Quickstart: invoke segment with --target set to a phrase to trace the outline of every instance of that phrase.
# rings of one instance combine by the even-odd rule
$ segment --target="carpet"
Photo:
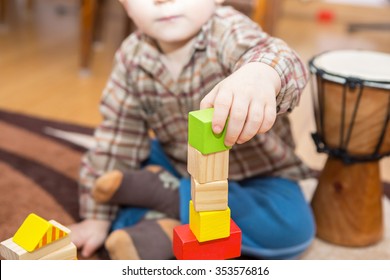
[[[50,135],[57,131],[64,131],[76,135],[90,135],[94,132],[92,128],[84,127],[17,114],[0,110],[0,214],[0,240],[2,241],[13,236],[28,214],[34,213],[48,220],[54,219],[64,225],[69,225],[79,221],[78,190],[77,181],[81,157],[85,151],[85,148]],[[99,254],[95,254],[91,259],[100,259]]]
[[[64,225],[68,225],[79,221],[78,190],[77,181],[81,157],[85,151],[91,144],[93,128],[54,121],[0,110],[0,232],[0,241],[11,238],[29,213],[34,213],[48,220],[54,219]],[[390,259],[390,186],[386,184],[383,200],[385,217],[385,236],[383,240],[372,246],[361,248],[348,248],[334,245],[315,239],[307,252],[300,257],[304,259]],[[316,180],[312,179],[301,183],[307,200],[310,200],[316,185]],[[107,258],[102,249],[90,259],[97,259]]]

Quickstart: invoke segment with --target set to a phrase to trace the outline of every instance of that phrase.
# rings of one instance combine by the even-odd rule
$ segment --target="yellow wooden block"
[[[190,145],[188,143],[188,160],[187,169],[189,173],[193,177],[200,183],[205,183],[209,182],[225,180],[228,178],[229,158],[229,150],[223,151],[221,152],[204,155],[199,151]]]
[[[0,254],[4,259],[11,260],[35,260],[40,259],[45,256],[62,248],[70,244],[71,242],[70,235],[51,243],[48,245],[36,250],[32,252],[28,252],[24,249],[12,241],[12,237],[0,243]]]
[[[200,184],[196,179],[192,177],[191,180],[191,198],[193,202],[195,211],[199,212],[204,211],[211,211],[226,210],[228,207],[228,181],[226,180],[206,183]]]
[[[25,249],[26,251],[31,252],[36,248],[43,235],[47,234],[45,233],[53,226],[49,222],[38,216],[34,214],[30,214],[24,221],[15,234],[12,240],[21,247]]]
[[[229,237],[230,233],[230,208],[220,211],[214,211],[196,212],[193,204],[190,200],[190,209],[189,226],[191,230],[196,237],[199,242],[203,242],[213,240]]]
[[[64,231],[55,226],[51,223],[33,213],[29,214],[17,231],[14,236],[12,240],[21,247],[27,251],[31,252],[66,236],[68,234]]]
[[[8,260],[32,260],[39,259],[71,243],[70,233],[71,234],[69,229],[60,224],[53,220],[48,222],[53,226],[65,232],[65,236],[52,242],[49,244],[33,251],[29,252],[17,244],[10,238],[0,243],[0,255],[4,258]]]

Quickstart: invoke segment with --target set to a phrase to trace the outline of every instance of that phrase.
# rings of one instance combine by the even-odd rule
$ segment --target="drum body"
[[[390,154],[390,126],[389,122],[390,106],[390,55],[364,51],[335,51],[322,54],[311,60],[310,69],[313,76],[313,88],[312,88],[317,129],[318,130],[314,137],[320,151],[324,150],[330,154],[341,158],[346,162],[357,162],[374,160]]]
[[[312,89],[317,132],[312,135],[318,151],[328,153],[329,157],[319,178],[319,182],[312,200],[312,206],[317,224],[317,235],[321,238],[336,244],[350,246],[365,246],[376,242],[381,239],[383,230],[382,203],[382,188],[379,169],[379,159],[390,154],[390,55],[373,52],[349,50],[326,52],[313,58],[309,64],[312,77]]]

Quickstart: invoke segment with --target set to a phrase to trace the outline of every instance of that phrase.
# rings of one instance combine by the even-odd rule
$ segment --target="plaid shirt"
[[[149,130],[153,130],[171,162],[180,174],[187,178],[187,116],[189,111],[198,110],[201,100],[216,84],[243,65],[250,62],[261,62],[272,66],[280,76],[282,87],[277,96],[277,104],[278,118],[272,129],[267,133],[256,136],[247,143],[234,146],[230,153],[229,179],[238,180],[255,176],[277,176],[297,180],[308,177],[309,170],[294,153],[294,144],[286,112],[291,111],[298,102],[302,91],[307,82],[308,76],[306,69],[295,52],[279,39],[270,37],[248,18],[229,7],[219,7],[213,16],[202,28],[196,37],[191,54],[177,81],[174,81],[161,60],[161,54],[152,39],[136,31],[125,40],[115,55],[115,63],[111,76],[103,93],[100,109],[104,121],[95,130],[96,145],[83,157],[80,175],[80,194],[81,214],[83,218],[114,219],[117,209],[116,205],[99,205],[91,198],[90,191],[96,178],[109,170],[115,169],[131,171],[140,168],[141,163],[149,157],[150,145]]]

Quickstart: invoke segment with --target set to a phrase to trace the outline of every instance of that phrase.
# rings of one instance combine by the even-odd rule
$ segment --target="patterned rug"
[[[0,241],[11,238],[28,214],[34,213],[48,220],[54,219],[64,225],[69,225],[79,220],[78,211],[77,181],[80,162],[81,157],[91,142],[92,128],[63,123],[0,110],[0,231]],[[361,248],[348,248],[332,245],[317,239],[301,259],[390,259],[390,187],[386,184],[383,201],[385,216],[385,238],[379,243],[369,247]],[[303,188],[308,201],[316,187],[316,180],[303,181]],[[104,252],[100,252],[92,257],[92,259],[104,258]]]
[[[35,118],[23,115],[0,111],[0,206],[0,241],[12,237],[29,213],[34,213],[48,220],[54,219],[64,225],[69,225],[79,220],[78,211],[78,188],[77,184],[78,172],[81,157],[85,149],[79,146],[52,136],[57,131],[64,131],[75,133],[74,135],[91,135],[93,130],[89,128]],[[100,258],[96,254],[92,259]]]

